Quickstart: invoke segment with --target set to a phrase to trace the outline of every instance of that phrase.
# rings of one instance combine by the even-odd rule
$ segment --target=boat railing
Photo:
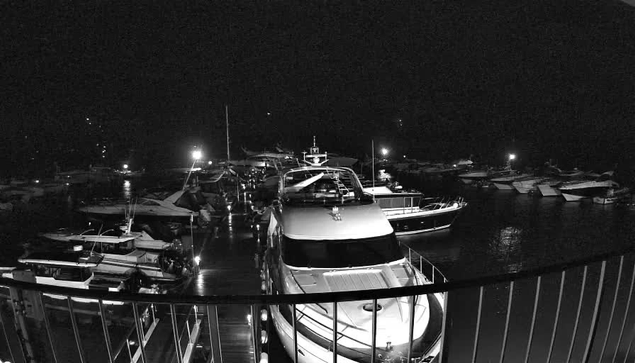
[[[84,290],[42,285],[5,278],[0,278],[0,360],[15,362],[65,362],[74,361],[133,362],[136,354],[145,362],[219,362],[228,361],[262,362],[270,358],[284,362],[285,350],[275,347],[274,330],[268,312],[271,305],[290,305],[292,313],[299,304],[331,304],[334,317],[338,315],[338,305],[343,302],[371,301],[376,304],[379,299],[444,294],[442,314],[438,323],[441,330],[441,345],[436,362],[464,362],[517,360],[543,362],[629,361],[635,356],[632,350],[635,327],[635,305],[632,301],[635,282],[635,246],[620,250],[511,273],[447,280],[435,269],[435,284],[398,288],[285,295],[227,295],[193,296],[177,294],[142,294],[108,292],[103,290]],[[303,354],[297,326],[292,324],[291,360],[300,361]],[[386,327],[380,313],[373,309],[367,312],[375,327]],[[401,352],[408,362],[430,361],[430,357],[413,357],[411,348]],[[334,318],[332,332],[337,339],[344,331]],[[409,259],[425,266],[428,261],[410,252]],[[330,348],[336,362],[341,347],[339,342]],[[76,298],[97,300],[80,307]],[[125,304],[117,307],[106,305],[104,301],[119,301]],[[383,347],[387,342],[372,340],[372,348]],[[66,296],[67,300],[53,300],[44,295]],[[410,314],[410,337],[414,325]],[[151,335],[149,328],[157,321]],[[381,361],[371,356],[371,362]],[[124,312],[110,311],[127,308]]]
[[[446,283],[449,281],[442,272],[432,263],[420,254],[401,241],[399,241],[399,246],[407,252],[405,254],[409,263],[420,271],[433,283]]]

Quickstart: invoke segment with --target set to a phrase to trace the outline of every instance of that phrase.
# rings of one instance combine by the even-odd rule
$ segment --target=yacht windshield
[[[363,239],[333,240],[300,240],[284,237],[282,244],[282,259],[288,265],[298,267],[329,268],[339,268],[367,266],[386,263],[398,260],[403,257],[394,233],[385,236]]]

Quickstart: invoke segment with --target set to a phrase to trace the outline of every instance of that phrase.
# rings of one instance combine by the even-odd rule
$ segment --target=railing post
[[[180,346],[180,341],[178,331],[178,326],[177,322],[175,309],[174,304],[171,303],[169,306],[170,306],[170,310],[172,327],[173,335],[175,346],[175,350],[177,357],[177,363],[182,363],[183,358]]]
[[[513,298],[514,286],[515,282],[511,281],[509,285],[509,289],[507,309],[506,316],[504,331],[503,339],[501,349],[500,359],[499,362],[503,363],[504,359],[507,340],[509,328],[509,324],[511,312]]]
[[[332,335],[333,343],[333,351],[332,349],[333,357],[333,363],[337,363],[337,314],[337,302],[333,302],[333,337]]]
[[[618,296],[622,273],[623,268],[624,256],[620,256],[620,261],[618,275],[615,287],[615,292],[613,298],[612,306],[607,327],[607,331],[602,347],[601,351],[599,356],[601,361],[603,357],[611,330],[614,313]]]
[[[546,363],[550,363],[551,357],[552,356],[555,339],[558,325],[562,299],[566,274],[566,270],[563,270],[561,274],[561,278],[557,305],[555,315],[555,319],[551,338]]]
[[[295,304],[291,304],[292,309],[293,313],[293,320],[292,324],[293,332],[293,343],[294,351],[293,362],[296,363],[298,362],[298,351],[297,330],[297,311],[296,306]]]
[[[77,347],[80,360],[81,363],[85,363],[85,359],[78,327],[72,304],[72,300],[70,296],[67,296],[67,303],[71,320],[73,332],[74,334]]]
[[[542,276],[538,276],[537,280],[533,310],[530,330],[526,350],[525,363],[528,363],[531,347],[535,325],[536,315],[538,307],[539,299],[540,295],[541,279]]]
[[[260,314],[260,310],[257,310],[255,305],[250,306],[252,318],[252,341],[254,353],[254,362],[258,362],[259,360],[258,338],[257,337],[258,325],[261,319]]]
[[[37,304],[39,302],[42,313],[46,331],[51,350],[53,357],[54,362],[58,362],[55,345],[54,344],[50,322],[46,313],[46,312],[43,300],[43,295],[40,291],[38,294],[37,292],[38,299]],[[111,360],[112,363],[112,357]]]
[[[630,285],[624,316],[620,330],[619,338],[613,356],[612,363],[614,363],[617,356],[623,335],[630,307],[635,279],[635,263],[633,267]],[[630,350],[630,344],[627,351],[628,353]]]
[[[145,351],[144,336],[143,327],[142,329],[140,318],[138,311],[138,306],[136,302],[133,302],[132,305],[136,328],[137,332],[137,336],[139,340],[138,345],[141,352],[141,356],[144,363],[150,363],[147,359]]]
[[[443,307],[443,315],[441,331],[441,338],[439,354],[439,363],[443,363],[444,362],[443,357],[445,337],[447,324],[448,324],[449,315],[447,310],[448,302],[449,295],[447,291],[443,293],[444,298]]]
[[[377,303],[378,303],[377,299],[373,299],[372,323],[371,328],[372,333],[371,344],[371,363],[375,363],[376,351],[376,345],[377,323]]]
[[[206,305],[208,321],[208,328],[210,337],[210,347],[212,354],[212,359],[213,363],[223,363],[222,354],[222,350],[219,331],[218,312],[217,305]]]
[[[575,341],[575,337],[577,332],[582,305],[584,294],[587,275],[588,270],[588,266],[586,264],[584,267],[580,293],[578,302],[578,306],[573,330],[569,349],[567,357],[566,362],[569,363],[571,358]]]
[[[588,362],[590,352],[597,327],[597,321],[599,317],[599,310],[602,299],[602,295],[604,286],[604,280],[606,265],[607,260],[602,261],[600,276],[598,284],[598,290],[596,295],[596,299],[591,324],[582,362]],[[610,331],[610,325],[607,329],[607,335]],[[601,355],[600,358],[601,361]]]
[[[411,356],[412,350],[413,341],[414,329],[414,319],[416,303],[417,296],[415,295],[411,297],[411,302],[409,308],[410,317],[409,324],[409,329],[408,352],[408,362],[411,362],[412,354]]]
[[[15,357],[10,343],[8,334],[7,333],[4,320],[2,316],[2,312],[0,309],[0,324],[2,327],[5,338],[6,343],[9,350],[9,351],[12,361],[16,361],[16,357]]]
[[[113,355],[111,342],[109,333],[108,328],[103,301],[100,299],[98,302],[99,306],[101,322],[104,335],[104,339],[106,346],[107,351],[109,360],[110,363],[112,363],[114,359]]]
[[[480,324],[482,309],[483,295],[484,291],[484,287],[480,285],[479,292],[479,302],[477,311],[477,320],[475,334],[475,335],[472,358],[472,363],[476,362],[477,351],[479,336]]]

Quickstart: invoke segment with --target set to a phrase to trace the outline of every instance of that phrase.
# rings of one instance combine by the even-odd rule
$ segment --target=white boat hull
[[[560,196],[562,192],[558,189],[549,185],[544,184],[546,185],[538,185],[538,189],[543,197],[553,197]]]
[[[500,190],[514,190],[514,189],[513,185],[505,183],[493,183],[496,188]]]
[[[588,198],[587,196],[571,194],[562,192],[561,194],[567,202],[577,202]]]

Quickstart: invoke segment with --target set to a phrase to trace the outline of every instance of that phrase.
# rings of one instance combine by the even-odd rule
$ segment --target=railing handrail
[[[63,295],[101,300],[111,300],[129,302],[143,302],[163,304],[225,304],[230,305],[261,304],[265,305],[337,302],[391,298],[406,296],[423,295],[494,284],[532,278],[537,276],[595,263],[632,252],[635,247],[629,246],[623,249],[556,264],[513,273],[509,273],[424,285],[394,288],[324,293],[277,295],[212,295],[208,296],[196,295],[168,294],[142,294],[123,292],[114,292],[77,289],[19,281],[7,278],[0,278],[0,286],[5,286],[51,294]]]

